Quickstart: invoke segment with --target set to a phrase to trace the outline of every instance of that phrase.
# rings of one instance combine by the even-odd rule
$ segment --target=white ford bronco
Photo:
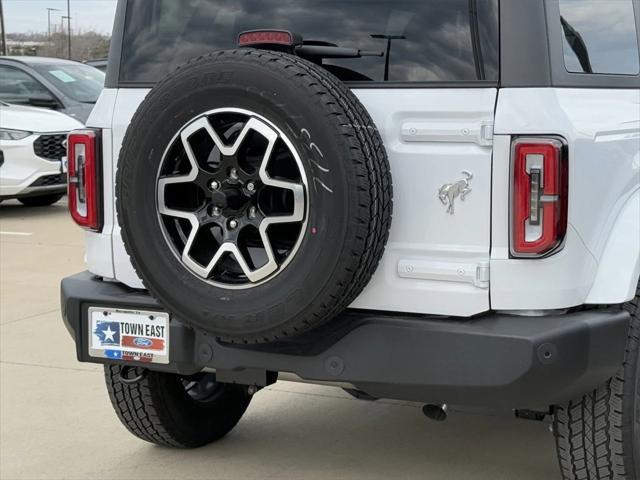
[[[520,418],[552,419],[562,479],[640,479],[640,320],[638,284],[640,269],[640,4],[635,0],[330,0],[119,0],[105,88],[85,128],[69,135],[69,207],[74,220],[86,230],[88,271],[62,280],[62,313],[80,361],[104,364],[108,392],[122,424],[143,440],[176,447],[198,447],[223,437],[239,421],[256,391],[281,379],[332,384],[362,399],[392,398],[423,403],[427,417],[445,419],[446,405],[511,407]]]

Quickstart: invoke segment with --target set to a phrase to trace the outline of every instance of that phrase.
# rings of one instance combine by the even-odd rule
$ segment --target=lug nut
[[[253,182],[249,182],[246,186],[247,190],[250,192],[254,192],[255,190],[255,184]]]
[[[252,207],[249,209],[249,213],[248,215],[250,219],[255,219],[257,215],[257,212],[256,207]]]
[[[216,180],[212,180],[210,183],[210,188],[213,190],[218,190],[220,187],[220,183]]]
[[[232,230],[237,228],[238,227],[238,223],[237,220],[233,219],[232,218],[229,222],[229,228],[232,229]]]

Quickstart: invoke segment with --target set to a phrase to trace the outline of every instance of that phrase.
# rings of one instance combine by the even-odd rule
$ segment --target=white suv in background
[[[66,115],[55,111],[40,108],[12,105],[0,102],[0,200],[16,198],[26,206],[45,206],[53,204],[62,198],[66,191],[66,139],[69,131],[83,127],[81,123]]]

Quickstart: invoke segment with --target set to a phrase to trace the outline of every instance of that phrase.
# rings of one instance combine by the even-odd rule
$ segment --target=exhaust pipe
[[[423,406],[422,410],[425,416],[432,420],[439,422],[442,422],[446,420],[448,415],[448,408],[446,404],[437,405],[431,404],[427,404]]]

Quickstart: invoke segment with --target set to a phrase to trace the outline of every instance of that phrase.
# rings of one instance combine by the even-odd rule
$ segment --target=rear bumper
[[[355,311],[346,311],[339,320],[309,336],[285,343],[249,347],[224,344],[205,334],[191,329],[176,319],[171,320],[170,365],[153,365],[152,369],[188,374],[207,368],[215,369],[223,377],[240,379],[246,373],[288,372],[310,381],[350,384],[374,397],[449,404],[503,406],[513,408],[535,408],[561,402],[577,397],[600,385],[616,373],[623,360],[629,322],[628,312],[599,310],[536,318],[493,314],[473,319],[436,319]],[[87,347],[87,309],[91,306],[161,310],[160,304],[145,292],[128,289],[121,284],[104,282],[85,272],[62,280],[61,289],[62,313],[65,324],[76,344],[77,359],[82,362],[109,363],[107,359],[89,357]]]

